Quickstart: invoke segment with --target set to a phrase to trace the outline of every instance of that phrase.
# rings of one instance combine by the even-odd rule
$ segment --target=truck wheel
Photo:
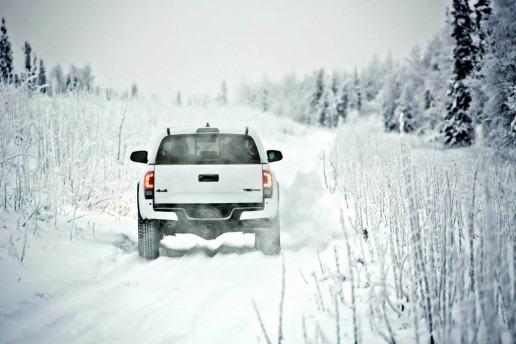
[[[280,237],[280,231],[279,214],[267,229],[261,232],[258,237],[256,237],[260,239],[260,250],[266,255],[274,255],[279,254],[281,250]],[[256,246],[256,240],[255,243]]]
[[[155,259],[159,257],[159,252],[160,240],[158,228],[158,222],[155,220],[143,220],[138,212],[138,250],[140,256],[146,259]]]

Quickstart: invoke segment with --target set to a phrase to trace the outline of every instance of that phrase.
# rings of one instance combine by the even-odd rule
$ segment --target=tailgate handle
[[[219,180],[219,175],[217,174],[206,174],[202,175],[198,175],[198,181],[201,182],[218,182]]]

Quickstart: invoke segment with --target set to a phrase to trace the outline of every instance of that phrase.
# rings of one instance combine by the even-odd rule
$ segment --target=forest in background
[[[232,102],[293,119],[306,124],[333,128],[345,122],[350,115],[364,116],[379,115],[386,131],[419,134],[447,147],[464,147],[479,142],[491,146],[504,156],[513,159],[516,145],[516,10],[516,3],[510,0],[453,0],[451,9],[441,31],[423,48],[416,46],[404,61],[396,61],[390,55],[384,60],[375,55],[365,67],[351,71],[329,71],[321,69],[301,77],[291,74],[274,83],[265,76],[259,81],[242,80],[234,89]],[[129,92],[119,94],[111,89],[102,89],[92,83],[94,79],[90,66],[77,67],[72,65],[66,74],[58,63],[48,74],[43,60],[37,56],[28,41],[23,46],[24,70],[19,73],[14,71],[11,45],[9,41],[5,19],[2,18],[0,43],[0,78],[4,83],[25,86],[30,91],[37,91],[51,96],[76,90],[84,90],[108,98],[138,96],[137,84],[132,85]],[[174,100],[176,105],[205,105],[213,103],[223,106],[228,104],[228,84],[224,80],[217,96],[192,96],[184,99],[179,91]]]
[[[505,153],[516,148],[516,41],[516,3],[508,0],[479,0],[474,3],[467,0],[454,0],[442,30],[423,48],[416,46],[404,61],[396,61],[390,55],[383,60],[376,56],[363,68],[351,71],[332,72],[322,69],[300,78],[293,74],[288,75],[278,82],[273,82],[264,77],[259,81],[242,81],[237,91],[237,102],[279,115],[291,117],[301,122],[328,127],[336,127],[352,114],[363,116],[380,114],[386,131],[412,133],[431,137],[448,147],[461,147],[471,145],[478,139]],[[477,131],[482,137],[475,138]]]

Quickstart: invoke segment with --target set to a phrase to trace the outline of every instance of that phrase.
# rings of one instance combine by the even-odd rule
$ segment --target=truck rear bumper
[[[203,215],[204,218],[199,218],[194,212],[185,210],[185,206],[188,208],[196,207],[201,209],[211,207],[200,204],[160,206],[154,206],[153,200],[139,199],[139,211],[142,218],[147,219],[171,221],[191,222],[201,224],[211,222],[229,222],[249,220],[272,219],[276,217],[278,210],[278,198],[276,197],[265,199],[263,203],[246,206],[236,205],[229,211],[223,212],[222,218],[209,218],[209,216]]]

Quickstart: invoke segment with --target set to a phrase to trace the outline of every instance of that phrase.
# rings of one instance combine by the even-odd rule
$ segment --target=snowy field
[[[165,102],[140,99],[100,101],[90,94],[30,100],[9,90],[2,93],[8,105],[7,115],[2,115],[0,195],[0,343],[268,343],[429,342],[431,330],[436,342],[513,342],[516,338],[516,238],[516,173],[513,164],[493,162],[486,149],[476,148],[448,151],[432,148],[432,143],[413,138],[382,134],[379,120],[350,120],[336,132],[309,127],[243,107],[176,107]],[[285,159],[272,165],[281,184],[281,226],[282,256],[268,257],[253,249],[253,235],[227,234],[211,242],[188,235],[164,238],[159,259],[147,262],[139,258],[136,246],[135,186],[141,167],[128,161],[130,151],[146,147],[153,132],[169,125],[204,125],[208,120],[212,126],[235,125],[252,126],[261,136],[266,149],[281,149]]]

